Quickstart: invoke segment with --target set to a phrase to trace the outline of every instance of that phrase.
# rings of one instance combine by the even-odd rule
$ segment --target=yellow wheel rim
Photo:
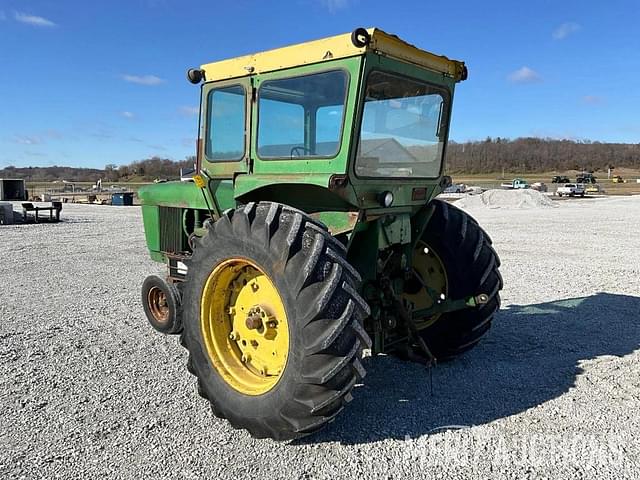
[[[413,252],[413,269],[415,277],[411,282],[412,287],[403,295],[405,299],[411,303],[414,310],[418,310],[432,307],[434,304],[433,295],[437,296],[436,300],[446,300],[448,293],[448,281],[445,268],[443,263],[437,254],[424,241],[418,241]],[[440,314],[418,320],[418,328],[424,328],[433,324],[439,319]],[[429,294],[427,287],[432,290],[432,295]]]
[[[200,322],[202,335],[210,362],[224,380],[237,391],[249,395],[261,395],[272,389],[280,380],[286,365],[289,346],[289,331],[285,308],[279,293],[268,275],[252,261],[240,258],[233,258],[224,261],[213,270],[206,281],[201,300]]]

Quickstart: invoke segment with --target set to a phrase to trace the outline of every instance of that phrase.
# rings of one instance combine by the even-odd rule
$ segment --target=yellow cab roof
[[[206,81],[214,81],[274,71],[281,69],[362,55],[371,52],[405,61],[448,76],[460,81],[466,79],[466,69],[463,62],[457,61],[422,50],[404,41],[377,28],[368,28],[370,39],[367,45],[360,47],[355,46],[349,33],[243,56],[202,65]]]

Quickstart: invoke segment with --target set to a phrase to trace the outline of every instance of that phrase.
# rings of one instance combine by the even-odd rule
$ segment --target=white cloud
[[[19,144],[26,145],[39,145],[44,143],[44,142],[43,138],[38,136],[24,135],[15,135],[14,137],[14,141]]]
[[[182,106],[178,109],[180,113],[186,116],[194,116],[199,114],[199,107],[197,106]]]
[[[89,135],[95,138],[102,140],[109,140],[114,138],[116,136],[108,129],[99,128],[98,130],[91,133]]]
[[[140,75],[142,76],[135,75],[125,74],[120,77],[125,81],[136,84],[149,86],[153,86],[161,84],[165,82],[165,80],[161,78],[154,75]]]
[[[14,12],[14,16],[17,21],[23,23],[34,26],[43,27],[53,27],[58,26],[53,22],[52,21],[40,16],[31,15],[19,12]]]
[[[353,2],[353,0],[320,0],[320,2],[331,14],[335,13],[339,10],[344,9],[350,6]]]
[[[65,135],[61,132],[52,128],[47,130],[38,132],[34,132],[30,134],[16,134],[12,136],[12,141],[18,144],[25,145],[39,145],[47,143],[50,140],[58,140],[63,139]]]
[[[513,83],[521,83],[519,84],[528,83],[534,83],[542,81],[541,77],[536,71],[526,66],[524,66],[517,70],[516,70],[508,75],[508,80]]]
[[[65,137],[65,135],[61,132],[57,130],[53,129],[49,129],[45,131],[44,131],[43,135],[48,138],[51,139],[55,140],[59,140]]]
[[[582,99],[583,103],[591,105],[599,105],[603,103],[604,103],[604,98],[600,96],[594,95],[586,95],[582,97]]]
[[[121,116],[128,119],[132,119],[135,118],[135,114],[133,112],[127,111],[122,111],[121,114]]]
[[[578,31],[582,28],[580,25],[574,22],[567,22],[562,24],[553,31],[552,36],[555,40],[561,40]]]
[[[163,152],[168,150],[167,149],[165,146],[161,145],[147,144],[146,147],[151,149],[155,151],[159,151]]]

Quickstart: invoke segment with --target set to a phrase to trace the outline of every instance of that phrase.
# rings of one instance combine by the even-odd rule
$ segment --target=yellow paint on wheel
[[[265,272],[252,261],[241,258],[231,258],[217,265],[207,279],[202,293],[200,322],[202,335],[210,362],[224,380],[237,391],[247,395],[261,395],[272,389],[279,381],[286,367],[289,347],[289,329],[285,308],[280,295],[273,282]]]
[[[434,296],[438,300],[445,300],[448,294],[448,280],[445,268],[443,263],[435,251],[433,251],[424,241],[418,241],[413,252],[413,272],[415,277],[412,281],[414,282],[415,286],[412,291],[402,296],[412,304],[414,310],[418,310],[432,307],[434,304]],[[416,319],[418,328],[422,329],[431,325],[439,319],[440,314],[422,319]]]

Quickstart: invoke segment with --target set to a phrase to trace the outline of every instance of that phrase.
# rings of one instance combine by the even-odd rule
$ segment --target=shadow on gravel
[[[368,358],[365,365],[368,371],[364,386],[356,389],[353,401],[332,424],[317,434],[295,443],[340,442],[344,444],[357,444],[383,440],[411,438],[443,430],[446,426],[483,424],[518,413],[560,396],[572,387],[576,378],[582,371],[581,362],[605,355],[624,356],[640,347],[640,297],[600,293],[589,297],[570,299],[534,305],[512,306],[499,312],[487,337],[478,347],[455,361],[439,365],[433,371],[434,395],[429,392],[428,374],[423,367],[384,356]]]

